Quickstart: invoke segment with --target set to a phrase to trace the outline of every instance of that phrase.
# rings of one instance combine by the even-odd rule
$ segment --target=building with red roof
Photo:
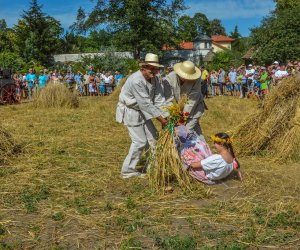
[[[201,34],[197,36],[193,42],[189,42],[185,41],[179,44],[176,47],[172,46],[165,45],[162,47],[162,51],[164,51],[163,63],[165,64],[172,65],[177,62],[188,60],[192,61],[197,64],[199,64],[203,62],[205,57],[212,49],[212,39],[206,35]]]
[[[231,50],[231,43],[236,39],[222,35],[215,35],[210,38],[206,35],[200,33],[193,42],[189,42],[185,41],[177,45],[177,47],[166,45],[162,46],[162,51],[164,51],[164,55],[163,60],[165,64],[173,64],[179,61],[190,60],[197,64],[204,62],[207,62],[212,60],[214,53],[226,50]]]
[[[212,46],[213,50],[215,53],[218,52],[223,51],[227,49],[231,50],[232,41],[233,42],[236,40],[232,38],[222,35],[214,35],[211,37],[212,41]]]

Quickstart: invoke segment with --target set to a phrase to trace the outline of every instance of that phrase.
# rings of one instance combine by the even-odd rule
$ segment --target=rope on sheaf
[[[166,127],[169,131],[171,135],[173,135],[175,128],[175,124],[171,122],[168,122],[167,126]]]

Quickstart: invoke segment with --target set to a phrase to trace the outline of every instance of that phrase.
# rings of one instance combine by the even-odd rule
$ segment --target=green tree
[[[120,58],[120,57],[116,55],[116,48],[112,47],[107,47],[103,53],[99,55],[93,56],[88,55],[83,57],[81,62],[73,63],[71,64],[72,66],[73,71],[81,70],[79,71],[83,72],[87,70],[88,70],[89,66],[93,66],[95,70],[100,69],[101,71],[104,70],[109,70],[113,71],[113,72],[117,70],[126,73],[130,70],[132,70],[136,71],[138,68],[138,61],[133,59],[127,58]]]
[[[210,23],[208,19],[205,14],[198,12],[197,14],[196,12],[193,18],[193,19],[195,23],[198,35],[199,34],[207,34],[209,37],[211,34],[211,30]]]
[[[230,32],[230,37],[235,38],[233,39],[238,39],[242,37],[238,30],[238,26],[236,24],[233,32]]]
[[[178,20],[178,37],[180,41],[192,41],[200,34],[206,34],[210,36],[211,31],[210,28],[210,23],[208,19],[205,14],[198,12],[200,13],[197,13],[192,17],[185,15],[181,16]]]
[[[288,60],[296,60],[300,58],[300,46],[299,48],[300,40],[300,20],[299,16],[300,10],[300,4],[296,5],[285,5],[286,8],[284,8],[280,5],[281,1],[278,1],[276,9],[272,12],[270,16],[264,18],[260,26],[252,29],[251,32],[251,42],[255,49],[254,60],[255,58],[258,63],[269,64],[274,60],[278,60],[282,62],[286,62]],[[288,1],[291,3],[294,1]]]
[[[220,19],[214,19],[210,21],[210,35],[226,35],[226,31],[224,26],[222,24]]]
[[[7,52],[1,52],[0,55],[0,68],[9,68],[14,70],[15,71],[19,71],[25,67],[25,63],[22,58],[20,58],[18,54],[13,52],[5,51]]]
[[[11,53],[14,49],[14,34],[12,30],[8,28],[5,20],[4,19],[0,19],[0,52],[9,51],[11,51]]]
[[[230,32],[230,37],[234,38],[235,40],[232,44],[232,51],[239,52],[241,55],[242,58],[243,54],[252,46],[249,43],[249,38],[245,37],[242,37],[240,33],[239,32],[238,27],[239,26],[235,25],[234,31]]]
[[[178,42],[185,41],[192,41],[196,38],[197,34],[197,30],[196,25],[194,21],[194,19],[189,16],[185,15],[182,15],[178,20],[178,37],[180,41]]]
[[[300,1],[298,0],[274,0],[274,1],[276,4],[276,10],[281,11],[279,10],[283,10],[289,8],[296,8],[300,6]]]
[[[64,35],[62,39],[62,48],[61,52],[64,53],[75,53],[86,52],[85,50],[85,46],[87,38],[83,36],[78,35],[73,32],[69,32],[67,31]],[[91,52],[90,50],[89,52]]]
[[[86,27],[85,23],[86,15],[84,9],[80,6],[77,12],[76,22],[73,23],[70,27],[71,31],[79,34],[87,32],[86,31]]]
[[[218,70],[220,68],[224,68],[222,69],[227,70],[230,65],[230,55],[229,51],[223,51],[221,52],[217,52],[214,56],[212,61],[209,65],[208,67],[210,70],[215,69],[213,70]]]
[[[232,65],[236,67],[240,66],[243,62],[242,57],[240,52],[236,51],[228,50],[224,50],[226,51],[218,52],[214,55],[212,62],[208,65],[209,70],[213,70],[211,69],[218,70],[220,67],[227,71],[231,65]]]
[[[19,54],[28,62],[31,61],[37,61],[41,63],[46,65],[50,63],[52,59],[52,55],[57,51],[59,51],[61,43],[59,38],[63,30],[61,27],[60,22],[42,12],[42,5],[38,4],[37,0],[32,0],[30,4],[29,9],[23,13],[21,17],[22,17],[14,28],[16,35],[16,42],[18,49]]]
[[[105,48],[111,46],[113,34],[106,30],[102,29],[98,31],[93,31],[89,34],[88,39],[88,45],[93,48],[96,48],[99,52],[99,49]]]
[[[3,31],[7,29],[7,25],[5,19],[0,19],[0,30]]]
[[[154,51],[159,52],[164,43],[175,44],[175,24],[178,14],[185,9],[184,2],[183,0],[173,0],[170,2],[166,0],[116,0],[112,1],[108,0],[98,0],[96,5],[89,15],[83,15],[83,11],[80,11],[80,16],[77,16],[77,20],[73,27],[79,31],[83,31],[79,28],[83,27],[83,30],[94,29],[100,25],[104,25],[112,31],[113,35],[113,44],[119,49],[130,50],[134,52],[135,58],[139,58],[142,51]]]

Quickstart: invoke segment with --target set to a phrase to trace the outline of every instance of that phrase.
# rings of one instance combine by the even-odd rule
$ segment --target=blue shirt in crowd
[[[48,76],[46,75],[40,75],[39,78],[39,88],[44,88],[45,87],[48,80]]]
[[[231,84],[232,83],[236,83],[236,80],[237,76],[235,71],[230,71],[228,75],[230,79]]]
[[[77,84],[81,82],[81,74],[76,74],[75,76],[75,80]]]
[[[33,73],[29,73],[25,76],[27,77],[25,78],[28,83],[29,88],[30,87],[33,87],[34,86],[34,82],[36,79],[36,75]]]

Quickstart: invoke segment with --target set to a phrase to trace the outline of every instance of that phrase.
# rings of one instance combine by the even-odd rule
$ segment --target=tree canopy
[[[160,48],[166,43],[171,44],[176,44],[174,23],[175,24],[178,14],[186,8],[183,0],[174,0],[170,1],[162,0],[117,0],[113,1],[107,0],[98,0],[92,12],[88,15],[85,14],[82,8],[79,9],[77,15],[77,20],[72,27],[74,31],[82,32],[95,29],[100,26],[104,26],[111,31],[113,39],[113,44],[120,48],[133,51],[137,59],[139,57],[141,52],[149,50],[159,52]]]
[[[97,0],[95,5],[90,13],[86,13],[82,7],[78,8],[76,21],[71,25],[70,30],[64,33],[62,28],[60,22],[42,11],[42,5],[38,4],[38,0],[30,0],[29,6],[27,10],[23,11],[21,17],[13,28],[8,28],[4,19],[0,19],[0,53],[5,52],[11,52],[14,54],[1,54],[4,55],[9,55],[9,58],[20,58],[22,62],[38,65],[45,65],[49,66],[53,63],[52,58],[52,54],[63,53],[78,53],[106,51],[109,47],[119,51],[130,51],[134,52],[135,58],[139,58],[145,53],[150,51],[156,53],[161,54],[161,48],[166,44],[174,47],[183,41],[193,41],[200,34],[205,34],[209,36],[217,34],[227,35],[224,27],[219,19],[209,20],[205,14],[200,12],[195,13],[193,17],[181,14],[186,8],[183,0]],[[236,40],[234,48],[240,52],[244,50],[246,43],[243,42],[237,28],[231,34]],[[288,1],[293,4],[293,0]]]
[[[252,29],[251,32],[251,41],[255,49],[254,59],[261,63],[268,64],[275,60],[283,62],[300,58],[300,46],[299,48],[300,40],[300,19],[299,15],[300,11],[300,4],[296,4],[297,1],[287,1],[287,2],[278,0],[276,8],[268,17],[264,18],[260,26]]]
[[[220,19],[214,19],[210,21],[210,35],[226,35],[226,31],[224,25],[223,27],[222,23]]]
[[[19,53],[25,61],[37,61],[43,64],[48,64],[51,60],[51,55],[58,50],[60,46],[60,42],[59,38],[63,31],[61,27],[60,22],[52,17],[45,14],[41,11],[42,5],[37,4],[37,0],[32,0],[28,10],[24,11],[21,18],[15,26],[14,29],[16,37],[16,41],[15,41],[19,51]]]

